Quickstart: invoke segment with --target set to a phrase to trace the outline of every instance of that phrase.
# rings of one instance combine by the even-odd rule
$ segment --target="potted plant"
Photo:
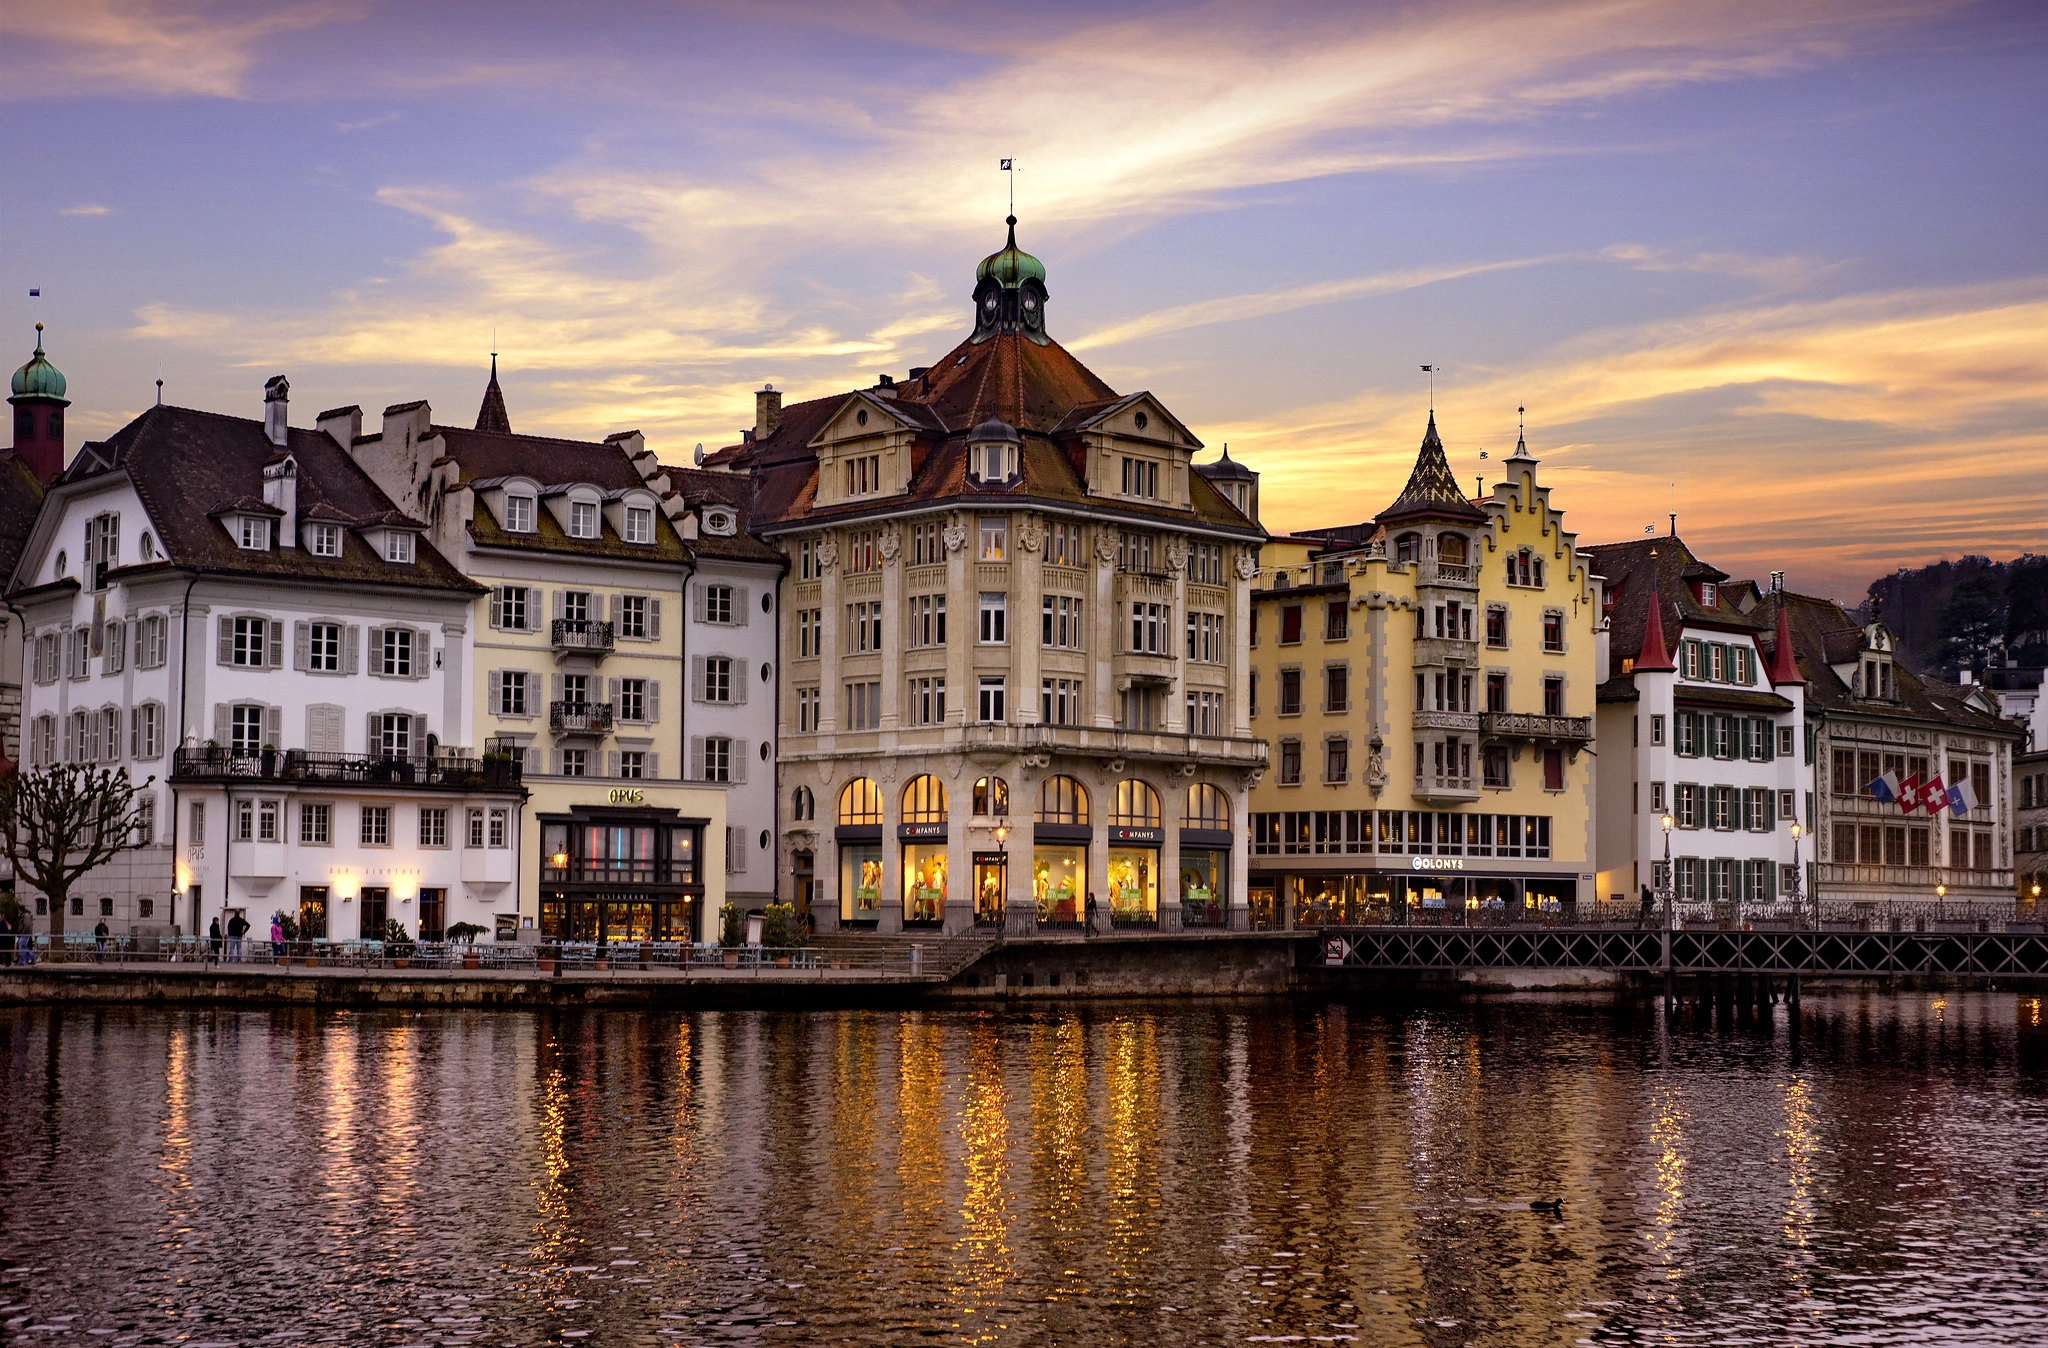
[[[400,969],[409,969],[411,956],[416,948],[415,942],[399,918],[387,919],[382,939],[386,955],[392,959],[394,966]]]
[[[763,944],[774,952],[774,962],[777,967],[789,967],[792,961],[791,951],[802,945],[802,937],[795,920],[795,906],[787,903],[771,903],[766,906],[763,934]]]
[[[468,922],[457,922],[449,926],[445,932],[446,939],[463,945],[462,965],[467,971],[480,968],[480,954],[473,945],[476,938],[487,933],[487,929],[482,925]]]
[[[739,950],[744,941],[741,913],[735,906],[729,903],[722,906],[720,913],[720,931],[719,938],[724,966],[729,969],[738,968]]]
[[[538,946],[536,957],[536,969],[542,973],[552,973],[556,966],[558,955],[558,947],[550,944]]]

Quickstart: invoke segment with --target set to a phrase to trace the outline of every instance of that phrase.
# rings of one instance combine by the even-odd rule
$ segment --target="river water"
[[[1419,1007],[1273,1002],[986,1012],[576,1014],[36,1009],[0,1012],[0,1332],[8,1342],[633,1344],[794,1343],[1975,1344],[2048,1343],[2048,1035],[2032,995],[1809,996],[1795,1026],[1786,1007],[1734,1014],[1530,997]]]

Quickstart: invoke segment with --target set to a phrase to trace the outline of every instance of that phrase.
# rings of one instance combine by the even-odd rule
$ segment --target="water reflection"
[[[1257,1004],[1027,1012],[522,1016],[15,1010],[0,1021],[0,1320],[11,1340],[42,1323],[119,1342],[247,1341],[752,1343],[1353,1341],[1433,1346],[1583,1341],[2038,1342],[2048,1337],[2048,1307],[2034,1289],[2048,1054],[2036,996],[1809,997],[1796,1033],[1786,1010],[1660,1009],[1527,999],[1399,1012],[1364,1006]],[[1537,1197],[1564,1200],[1562,1220],[1529,1210]]]

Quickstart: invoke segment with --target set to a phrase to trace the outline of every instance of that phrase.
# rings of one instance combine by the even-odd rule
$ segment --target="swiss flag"
[[[1917,775],[1908,775],[1901,784],[1900,803],[1903,812],[1909,814],[1921,806],[1920,785]]]
[[[1921,791],[1921,799],[1929,816],[1940,813],[1947,806],[1947,792],[1941,775],[1937,770]]]

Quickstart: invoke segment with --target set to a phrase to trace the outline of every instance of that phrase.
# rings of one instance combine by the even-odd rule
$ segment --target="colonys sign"
[[[1463,858],[1447,858],[1411,856],[1411,868],[1418,871],[1462,871],[1464,867]]]

